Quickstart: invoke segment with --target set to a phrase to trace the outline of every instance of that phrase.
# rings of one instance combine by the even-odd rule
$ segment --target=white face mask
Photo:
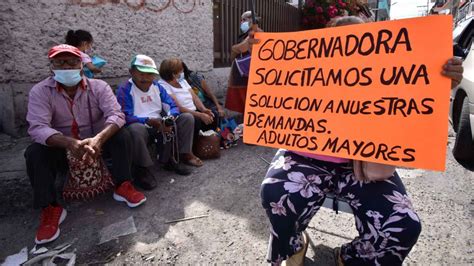
[[[242,22],[240,25],[240,28],[243,33],[246,33],[250,28],[250,23],[248,21],[244,21],[246,22]]]
[[[66,86],[71,87],[77,85],[82,79],[81,73],[81,69],[69,69],[67,70],[53,70],[54,74],[55,74],[53,78],[53,79],[62,84]]]
[[[184,72],[181,72],[178,76],[177,78],[176,76],[176,78],[178,82],[181,82],[186,79],[185,78]]]

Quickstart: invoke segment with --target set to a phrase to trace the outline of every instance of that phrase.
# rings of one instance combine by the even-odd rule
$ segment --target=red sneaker
[[[115,189],[113,196],[114,199],[121,202],[125,202],[130,208],[136,207],[140,205],[146,201],[146,198],[143,193],[140,192],[136,190],[133,186],[130,181],[124,181],[119,187]]]
[[[66,210],[59,206],[50,206],[42,210],[40,224],[36,236],[35,240],[36,244],[43,244],[54,241],[56,239],[57,239],[60,233],[59,225],[65,220],[67,214]]]

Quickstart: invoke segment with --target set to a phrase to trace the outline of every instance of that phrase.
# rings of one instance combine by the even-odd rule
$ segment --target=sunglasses
[[[67,60],[61,59],[53,59],[50,61],[53,66],[56,67],[60,67],[65,65],[66,64],[70,66],[74,66],[78,65],[81,61],[81,59],[77,58],[73,58],[75,59],[65,59]]]

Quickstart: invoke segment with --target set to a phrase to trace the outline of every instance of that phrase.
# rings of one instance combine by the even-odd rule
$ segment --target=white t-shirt
[[[138,117],[161,118],[162,105],[159,88],[156,85],[152,84],[147,92],[144,92],[141,90],[133,83],[132,78],[128,81],[132,83],[131,94],[133,98],[134,110],[134,115]]]
[[[180,82],[181,88],[176,88],[168,83],[162,79],[160,81],[159,79],[159,84],[163,86],[164,87],[168,94],[173,95],[175,96],[180,105],[184,107],[193,111],[196,111],[197,109],[193,101],[193,99],[192,95],[190,91],[191,87],[186,80]]]

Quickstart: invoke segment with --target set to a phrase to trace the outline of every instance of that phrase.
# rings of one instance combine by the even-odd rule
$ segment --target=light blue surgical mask
[[[185,77],[184,72],[182,72],[179,74],[178,81],[179,82],[181,82],[185,80]]]
[[[67,70],[53,70],[54,74],[55,74],[53,78],[53,79],[62,84],[69,87],[77,85],[82,79],[81,73],[81,69],[71,69]]]
[[[245,33],[249,30],[250,26],[250,23],[248,21],[244,21],[246,22],[242,22],[240,25],[240,28],[243,33]]]

